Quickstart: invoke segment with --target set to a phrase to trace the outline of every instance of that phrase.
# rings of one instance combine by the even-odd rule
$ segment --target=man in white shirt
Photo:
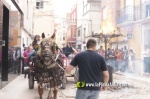
[[[143,52],[144,62],[144,73],[150,73],[150,50],[147,45],[145,45],[144,54]]]

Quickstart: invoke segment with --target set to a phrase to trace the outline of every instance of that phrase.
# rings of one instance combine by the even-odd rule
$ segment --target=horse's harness
[[[40,60],[36,59],[35,62],[35,64],[34,64],[37,74],[37,76],[40,76],[40,78],[46,78],[48,81],[48,79],[50,76],[53,77],[57,78],[58,77],[55,77],[59,75],[55,74],[58,70],[60,70],[64,72],[65,72],[64,68],[59,64],[58,63],[56,58],[58,58],[55,53],[55,44],[56,43],[52,42],[53,43],[53,47],[52,44],[49,44],[49,40],[44,40],[43,42],[42,40],[41,47],[41,53]],[[46,65],[43,63],[45,58],[46,56],[50,62],[51,60],[51,64]]]

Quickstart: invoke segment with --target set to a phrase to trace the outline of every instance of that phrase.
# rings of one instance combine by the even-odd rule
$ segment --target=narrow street
[[[35,80],[33,89],[33,82],[36,77],[41,87],[43,83],[51,82],[51,86],[55,85],[62,84],[62,88],[64,88],[66,83],[66,89],[59,89],[57,95],[58,99],[75,99],[77,87],[80,88],[86,87],[84,88],[91,91],[83,94],[84,90],[80,92],[82,97],[88,98],[95,97],[98,99],[150,99],[150,0],[0,0],[0,99],[40,99],[38,92],[38,85]],[[96,90],[95,86],[101,86],[102,82],[98,83],[100,79],[104,79],[105,84],[112,81],[112,85],[109,85],[105,91],[100,91],[99,98],[97,93],[92,90]],[[44,84],[44,90],[43,99],[47,99],[49,90],[48,84]],[[24,74],[30,74],[30,85],[27,78],[24,78]],[[67,77],[67,85],[66,82],[66,76],[71,72],[71,76],[75,75],[76,78],[72,77]],[[71,71],[74,66],[76,68]],[[40,90],[42,94],[42,89]]]
[[[118,83],[119,84],[127,84],[130,86],[126,87],[121,87],[113,88],[110,90],[100,92],[100,94],[99,99],[149,99],[150,95],[149,92],[150,94],[150,77],[142,76],[138,76],[129,74],[123,75],[114,74],[114,82]],[[20,76],[19,76],[14,80],[11,82],[5,87],[1,90],[0,91],[0,99],[39,99],[37,88],[37,85],[35,81],[35,88],[31,90],[28,87],[28,79],[24,79],[23,75],[22,75]],[[72,77],[69,77],[68,80],[67,88],[64,90],[59,90],[58,99],[74,99],[75,97],[76,87]],[[48,91],[48,90],[45,89],[43,97],[43,99],[46,99]]]

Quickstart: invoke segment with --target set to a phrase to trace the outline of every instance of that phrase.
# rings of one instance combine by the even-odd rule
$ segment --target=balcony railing
[[[144,3],[143,3],[137,6],[135,6],[135,20],[141,20],[149,17],[150,15],[150,2],[146,2]]]
[[[134,6],[126,6],[125,8],[121,9],[118,11],[117,22],[118,24],[128,21],[133,21],[134,19]]]
[[[144,3],[139,4],[141,5],[133,6],[126,6],[125,8],[118,10],[117,20],[117,24],[118,24],[130,21],[136,21],[145,19],[150,18],[150,2],[146,2]]]

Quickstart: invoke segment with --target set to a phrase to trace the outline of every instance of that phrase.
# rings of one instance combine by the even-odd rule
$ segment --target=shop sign
[[[127,33],[127,39],[132,39],[132,35],[133,37],[132,33]]]

